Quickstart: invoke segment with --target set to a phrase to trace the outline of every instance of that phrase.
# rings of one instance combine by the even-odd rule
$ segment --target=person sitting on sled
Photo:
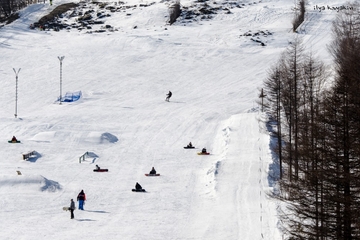
[[[100,168],[97,164],[96,166],[96,170],[100,170]]]
[[[202,153],[207,153],[207,152],[206,148],[203,148],[202,151]]]
[[[186,146],[189,147],[193,147],[191,142]]]
[[[18,141],[17,140],[15,136],[13,136],[11,141],[14,142]]]
[[[153,166],[150,172],[150,174],[156,174],[156,171]]]
[[[136,181],[135,189],[137,190],[141,190],[142,188],[142,186],[137,182]]]

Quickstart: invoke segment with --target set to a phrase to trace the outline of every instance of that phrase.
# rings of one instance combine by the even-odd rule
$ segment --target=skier
[[[186,146],[189,147],[193,147],[191,142]]]
[[[156,171],[153,166],[150,172],[150,174],[156,174]]]
[[[74,215],[75,205],[75,201],[74,203],[73,199],[71,199],[70,208],[69,207],[71,214],[71,219],[74,219]]]
[[[207,152],[206,148],[203,148],[202,151],[202,153],[207,153]]]
[[[168,94],[167,93],[166,101],[170,102],[169,101],[170,97],[171,99],[172,93],[170,90]]]
[[[79,210],[84,210],[83,207],[85,199],[86,201],[86,196],[83,190],[80,190],[82,191],[78,194],[77,199],[78,203],[79,201]]]
[[[136,181],[135,189],[138,190],[142,190],[142,186],[137,182]]]

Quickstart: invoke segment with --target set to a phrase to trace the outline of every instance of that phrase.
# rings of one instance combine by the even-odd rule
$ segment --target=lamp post
[[[62,96],[62,62],[65,57],[66,56],[58,56],[58,58],[60,62],[60,91],[59,104],[61,104]]]
[[[15,113],[14,115],[16,119],[17,117],[17,100],[18,96],[17,98],[18,94],[17,92],[18,86],[18,75],[21,69],[20,67],[16,72],[15,68],[13,68],[14,72],[16,76],[16,87],[15,91],[16,89],[15,94]]]

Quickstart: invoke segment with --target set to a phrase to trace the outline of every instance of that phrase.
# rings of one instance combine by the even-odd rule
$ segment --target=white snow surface
[[[0,28],[0,148],[2,159],[0,163],[0,215],[1,239],[153,239],[226,240],[282,239],[283,235],[277,212],[278,202],[269,196],[275,190],[271,166],[275,166],[269,146],[271,138],[265,125],[266,118],[256,104],[262,84],[269,70],[296,36],[303,38],[305,45],[327,63],[331,63],[331,57],[327,49],[331,43],[331,23],[337,12],[332,10],[317,11],[314,6],[346,6],[346,1],[314,0],[308,2],[306,20],[298,34],[291,32],[294,0],[239,1],[243,8],[231,8],[231,14],[219,13],[209,20],[168,25],[168,2],[158,1],[146,8],[132,8],[122,13],[114,13],[105,20],[118,30],[111,32],[89,34],[82,30],[42,31],[29,29],[30,25],[59,5],[70,1],[56,0],[51,7],[48,2],[31,5],[20,12],[20,19]],[[75,210],[75,219],[71,220],[69,212],[61,210],[83,189],[86,194],[85,210]],[[64,92],[82,91],[82,98],[76,102],[59,104],[58,100],[60,88]],[[262,46],[241,34],[262,31],[272,32],[268,37],[259,36],[267,45]],[[22,160],[22,153],[35,150],[38,155],[27,161]],[[147,193],[135,193],[131,191],[138,181]],[[145,177],[153,165],[161,177]],[[96,164],[110,171],[105,173],[93,173]],[[196,155],[204,146],[210,153],[209,157]],[[22,142],[18,144],[7,143],[14,134]],[[168,90],[174,92],[170,102],[163,101]],[[182,148],[191,141],[196,148],[189,150]],[[17,90],[14,71],[20,69]],[[138,5],[144,1],[129,0],[126,4]],[[81,164],[78,159],[86,152],[90,153]],[[59,56],[63,56],[61,84]],[[189,6],[194,2],[182,1],[182,6]],[[13,117],[16,110],[19,117]]]

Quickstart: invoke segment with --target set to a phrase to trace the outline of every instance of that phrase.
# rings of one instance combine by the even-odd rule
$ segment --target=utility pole
[[[262,99],[261,102],[261,110],[263,113],[263,108],[264,104],[263,106],[263,100],[265,96],[266,98],[266,95],[264,95],[263,89],[261,89],[261,93],[259,97]]]
[[[62,62],[65,57],[66,56],[58,56],[58,58],[60,62],[60,91],[59,102],[60,106],[62,103],[61,104],[62,100]]]
[[[14,115],[16,119],[17,117],[17,107],[18,91],[18,75],[21,69],[20,67],[16,72],[15,68],[13,68],[14,72],[16,76],[16,82],[15,97],[15,113]]]

